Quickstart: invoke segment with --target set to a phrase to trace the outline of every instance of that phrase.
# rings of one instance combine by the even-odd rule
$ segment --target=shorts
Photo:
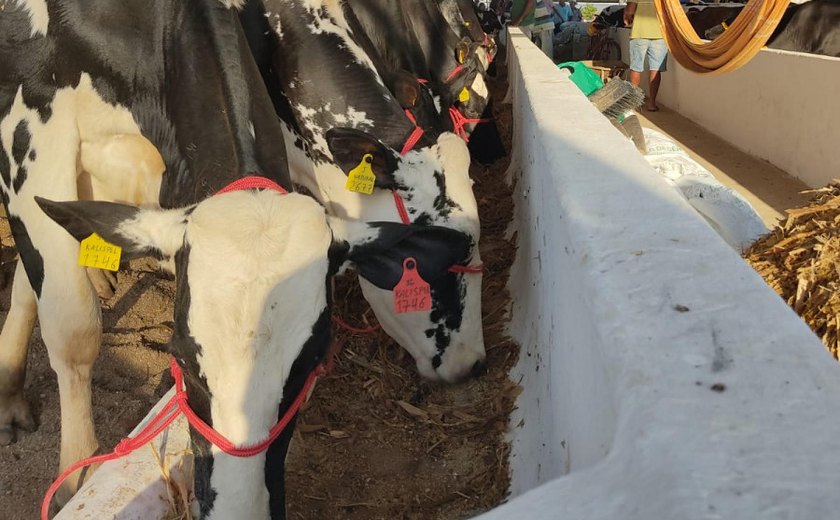
[[[647,57],[650,70],[663,72],[667,70],[667,62],[668,50],[667,45],[664,39],[647,39],[637,38],[630,40],[629,44],[630,62],[630,69],[635,72],[643,72],[645,68],[645,57]]]

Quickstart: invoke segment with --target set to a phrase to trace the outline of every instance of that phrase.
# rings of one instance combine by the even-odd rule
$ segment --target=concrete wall
[[[511,333],[522,343],[522,353],[512,375],[524,388],[512,421],[512,501],[480,517],[484,520],[507,519],[818,519],[835,517],[840,507],[840,449],[840,368],[806,326],[664,181],[532,44],[514,30],[508,52],[515,130],[512,178],[515,183],[516,225],[519,247],[510,285],[513,298]]]
[[[715,76],[703,76],[689,72],[671,58],[668,64],[669,71],[663,75],[659,101],[746,152],[768,161],[813,187],[821,187],[840,175],[840,154],[837,149],[840,121],[840,98],[832,89],[840,83],[840,58],[836,58],[768,49],[764,48],[744,67],[732,73]],[[625,61],[629,63],[627,47],[630,31],[622,28],[619,32]]]

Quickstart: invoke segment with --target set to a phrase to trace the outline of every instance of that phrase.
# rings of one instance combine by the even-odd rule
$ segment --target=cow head
[[[474,51],[469,51],[461,69],[445,82],[443,106],[455,106],[468,118],[480,118],[488,103],[489,91],[484,76],[486,68],[482,63],[482,58]],[[480,50],[481,56],[485,56],[484,50]],[[471,48],[479,45],[471,43]]]
[[[433,281],[447,276],[447,267],[465,257],[468,246],[465,235],[448,229],[387,223],[348,222],[326,217],[322,206],[302,195],[249,190],[214,196],[186,209],[146,210],[105,202],[53,202],[37,200],[45,212],[78,240],[95,233],[122,248],[126,256],[145,255],[175,258],[177,273],[174,328],[170,349],[184,373],[189,405],[206,423],[237,446],[253,445],[267,438],[269,431],[299,393],[307,376],[325,356],[330,336],[330,277],[345,265],[354,266],[367,274],[380,291],[389,291],[397,281],[396,269],[409,256],[415,256],[424,276]],[[282,518],[284,513],[283,480],[285,454],[292,434],[293,424],[263,453],[245,459],[225,454],[191,429],[195,462],[195,491],[202,519],[243,519]]]
[[[469,246],[451,265],[481,265],[478,249],[480,233],[477,205],[469,176],[469,153],[463,140],[451,133],[441,133],[432,145],[414,150],[404,156],[364,131],[346,128],[333,128],[325,135],[336,165],[347,175],[368,155],[378,188],[395,190],[409,207],[409,219],[416,224],[441,226],[459,232]],[[384,281],[393,279],[397,272],[383,270],[376,272],[361,270],[361,283],[364,294],[386,332],[413,355],[420,374],[429,379],[454,382],[483,371],[485,354],[481,318],[481,273],[448,272],[429,281],[432,291],[432,309],[427,311],[399,314],[395,312],[393,292],[383,286]],[[426,254],[437,254],[426,249]]]

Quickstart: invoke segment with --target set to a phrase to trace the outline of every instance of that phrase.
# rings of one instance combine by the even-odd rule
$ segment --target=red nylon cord
[[[349,332],[359,334],[369,334],[378,331],[382,326],[378,324],[365,328],[360,328],[354,327],[348,324],[342,320],[339,316],[334,314],[331,320],[341,328]]]
[[[261,189],[270,189],[278,192],[282,194],[288,194],[287,190],[268,178],[257,176],[249,176],[237,180],[217,192],[216,195],[237,191],[256,188]]]
[[[444,81],[444,83],[448,82],[460,72],[464,69],[464,65],[460,64],[454,68],[449,74]]]

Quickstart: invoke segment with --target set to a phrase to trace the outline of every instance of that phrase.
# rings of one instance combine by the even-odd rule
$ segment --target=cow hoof
[[[28,403],[22,395],[18,395],[8,399],[4,399],[0,400],[0,446],[5,446],[13,443],[16,439],[15,430],[20,430],[28,432],[34,431],[36,427],[35,421],[30,411]]]
[[[106,270],[87,268],[87,275],[97,293],[102,300],[110,300],[115,294],[117,286],[117,280],[116,273]]]

